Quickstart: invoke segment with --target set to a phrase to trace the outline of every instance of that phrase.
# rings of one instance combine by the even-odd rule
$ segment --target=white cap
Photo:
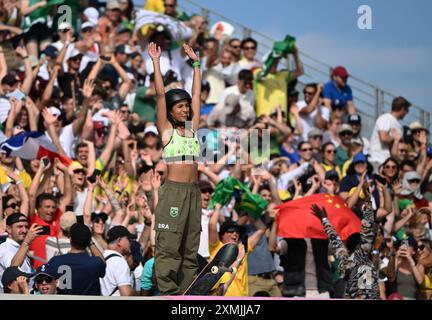
[[[60,109],[59,109],[56,107],[49,107],[48,110],[49,111],[51,115],[57,116],[61,115],[61,113]]]
[[[67,50],[66,58],[65,56],[66,61],[70,59],[71,58],[75,57],[79,55],[82,55],[82,53],[74,47],[72,50]]]
[[[92,7],[89,7],[85,9],[83,13],[87,17],[88,21],[92,23],[93,25],[97,25],[99,17],[99,13],[98,10]]]
[[[148,133],[154,133],[155,135],[159,135],[158,131],[156,126],[153,125],[151,126],[146,127],[144,131],[144,135],[146,135]]]
[[[85,29],[86,28],[90,28],[88,27],[94,28],[95,26],[92,22],[86,21],[88,22],[84,22],[81,26],[81,30]]]
[[[63,22],[58,25],[58,30],[71,29],[72,29],[72,25],[70,23],[66,22]]]

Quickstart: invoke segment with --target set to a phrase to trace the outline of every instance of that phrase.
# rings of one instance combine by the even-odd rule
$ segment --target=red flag
[[[276,219],[278,226],[278,236],[286,238],[304,238],[327,239],[324,229],[320,221],[311,211],[311,206],[315,204],[326,209],[329,220],[339,236],[342,240],[346,240],[351,234],[360,232],[361,225],[361,221],[347,205],[341,197],[328,194],[317,194],[311,196],[302,198],[284,203],[278,206],[279,211]]]

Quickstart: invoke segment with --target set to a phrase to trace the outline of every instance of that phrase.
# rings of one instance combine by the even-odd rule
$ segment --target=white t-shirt
[[[49,261],[52,257],[62,254],[60,255],[66,254],[70,251],[71,247],[70,239],[60,238],[58,240],[58,245],[56,237],[48,237],[46,240],[46,260]]]
[[[76,195],[74,201],[74,213],[78,216],[82,216],[83,214],[85,203],[86,198],[87,196],[88,188],[85,188],[84,191],[76,191]],[[91,212],[93,212],[94,208],[94,205],[92,200]]]
[[[74,141],[75,137],[73,131],[73,125],[72,123],[62,128],[61,132],[59,137],[60,143],[67,156],[71,158],[73,157],[73,149]],[[48,139],[52,140],[51,139],[47,131],[46,130],[45,134],[48,138]]]
[[[10,267],[13,258],[18,251],[20,247],[18,243],[8,237],[5,242],[0,245],[0,279],[1,279],[6,268]],[[32,272],[30,260],[27,256],[23,263],[20,267],[23,272],[30,273]],[[0,291],[3,292],[3,286],[0,280]]]
[[[105,258],[113,254],[118,255],[106,260],[106,272],[104,278],[100,278],[101,292],[103,296],[120,296],[120,291],[116,290],[113,294],[114,288],[126,285],[131,285],[132,282],[130,269],[126,260],[121,254],[115,251],[111,250],[105,250],[104,255]]]
[[[306,115],[300,113],[300,118],[303,125],[303,137],[304,141],[308,141],[308,134],[312,129],[316,128],[317,109],[315,108],[313,111]],[[330,109],[324,106],[320,106],[321,113],[324,120],[329,121],[330,117]],[[299,112],[300,111],[307,107],[307,103],[303,100],[304,101],[299,101],[297,104]]]
[[[209,238],[208,227],[211,215],[213,211],[208,210],[206,209],[202,209],[201,224],[202,231],[201,232],[200,239],[200,243],[199,247],[198,252],[203,258],[207,258],[210,257],[209,248]]]
[[[391,113],[387,113],[382,115],[377,119],[372,133],[370,145],[370,161],[372,162],[383,163],[386,159],[390,157],[390,151],[389,146],[382,143],[379,138],[379,131],[384,131],[391,135],[391,129],[394,128],[397,130],[400,135],[403,135],[403,126]]]

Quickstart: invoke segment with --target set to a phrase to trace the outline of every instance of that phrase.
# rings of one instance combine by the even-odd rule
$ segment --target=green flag
[[[295,37],[288,35],[287,35],[283,41],[279,41],[274,43],[273,49],[271,53],[267,56],[263,69],[259,76],[261,78],[262,78],[266,77],[269,71],[275,60],[288,55],[288,54],[293,53],[293,51],[295,47],[295,41],[296,41]]]
[[[233,196],[234,196],[236,200],[235,209],[238,212],[244,212],[250,215],[256,219],[260,217],[265,210],[267,206],[267,202],[259,195],[252,193],[250,189],[243,184],[237,179],[233,178],[229,176],[227,179],[221,181],[216,185],[214,193],[210,201],[209,206],[210,210],[214,209],[215,204],[218,203],[224,206],[229,203]]]

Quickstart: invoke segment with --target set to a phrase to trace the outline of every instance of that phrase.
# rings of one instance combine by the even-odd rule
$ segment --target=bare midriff
[[[195,164],[168,164],[167,180],[184,183],[190,183],[197,182],[198,180],[198,166],[195,162]]]

